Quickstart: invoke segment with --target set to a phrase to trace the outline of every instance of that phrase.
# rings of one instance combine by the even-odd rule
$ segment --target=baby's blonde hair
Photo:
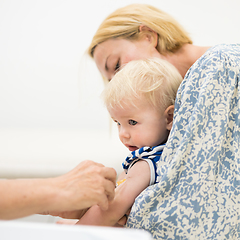
[[[165,109],[169,106],[174,104],[177,91],[179,86],[182,81],[182,77],[178,71],[173,65],[166,61],[158,58],[151,58],[153,59],[137,60],[132,61],[127,64],[118,72],[115,75],[112,79],[106,86],[102,93],[102,97],[105,104],[108,109],[117,107],[132,106],[136,106],[136,103],[144,98],[146,100],[155,107],[160,110]]]
[[[165,51],[174,52],[180,48],[187,43],[193,43],[186,32],[178,22],[168,14],[162,11],[155,7],[149,5],[143,4],[132,4],[118,9],[107,17],[102,23],[94,36],[90,45],[88,49],[88,54],[93,57],[96,46],[101,43],[109,39],[116,38],[126,39],[131,40],[139,40],[143,33],[139,31],[140,26],[144,25],[154,31],[158,34],[158,41],[157,50],[162,54],[167,53]]]

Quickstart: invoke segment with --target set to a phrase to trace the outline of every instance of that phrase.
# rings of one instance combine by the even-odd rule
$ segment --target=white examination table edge
[[[68,225],[63,225],[44,223],[21,222],[15,221],[0,221],[0,230],[1,240],[13,240],[17,239],[30,240],[34,239],[35,240],[55,240],[53,239],[62,240],[76,240],[74,239],[83,240],[123,240],[135,240],[133,239],[142,240],[152,240],[151,235],[147,232],[143,230],[131,229],[120,228],[102,227],[84,226]]]

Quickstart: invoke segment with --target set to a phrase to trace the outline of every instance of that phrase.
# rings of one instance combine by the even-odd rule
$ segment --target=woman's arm
[[[114,226],[118,221],[129,209],[133,204],[137,196],[149,185],[150,177],[150,169],[148,163],[141,160],[135,163],[126,176],[126,181],[124,182],[116,188],[114,200],[109,204],[109,209],[104,211],[97,205],[90,208],[79,221],[77,224],[91,225],[108,226]]]
[[[89,161],[84,161],[71,171],[68,173],[60,177],[44,179],[27,179],[5,180],[0,180],[0,219],[11,219],[18,218],[38,213],[56,213],[53,215],[61,215],[61,211],[65,213],[66,218],[69,212],[72,216],[75,211],[80,215],[79,210],[91,207],[93,205],[98,204],[103,209],[108,209],[108,203],[113,199],[114,195],[115,182],[116,174],[115,170],[111,168],[107,168],[100,164]]]

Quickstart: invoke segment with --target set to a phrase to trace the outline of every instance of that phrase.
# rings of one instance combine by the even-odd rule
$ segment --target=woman
[[[80,218],[86,209],[93,205],[97,204],[104,210],[108,209],[108,202],[112,200],[114,196],[115,183],[116,173],[114,169],[105,167],[101,164],[90,161],[84,161],[67,174],[58,177],[45,179],[26,179],[4,180],[0,180],[0,191],[1,195],[0,202],[0,219],[13,219],[39,213],[44,214],[49,214],[66,218]]]
[[[133,4],[117,10],[104,20],[97,31],[93,39],[88,52],[94,59],[103,77],[109,81],[118,70],[130,61],[143,58],[159,57],[168,61],[176,67],[184,79],[179,88],[176,99],[173,126],[158,166],[158,173],[162,177],[159,183],[148,188],[140,194],[132,208],[126,227],[142,228],[152,233],[153,237],[157,239],[197,239],[202,238],[219,239],[228,238],[226,239],[240,238],[240,100],[240,93],[238,86],[240,75],[240,45],[220,45],[213,47],[202,47],[193,45],[191,40],[181,26],[169,15],[153,7],[139,4]]]

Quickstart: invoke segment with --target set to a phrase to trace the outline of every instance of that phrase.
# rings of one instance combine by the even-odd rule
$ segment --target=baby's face
[[[119,107],[108,109],[109,112],[113,120],[117,123],[119,132],[119,137],[122,143],[131,151],[133,151],[142,147],[147,146],[152,147],[163,143],[167,140],[169,132],[167,129],[167,124],[166,120],[164,116],[164,111],[161,112],[151,105],[143,101],[138,102],[136,107],[134,106],[127,106],[123,108],[119,106]]]

